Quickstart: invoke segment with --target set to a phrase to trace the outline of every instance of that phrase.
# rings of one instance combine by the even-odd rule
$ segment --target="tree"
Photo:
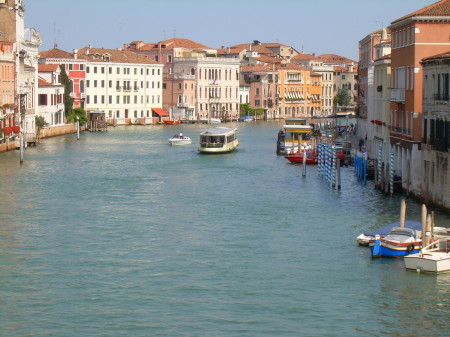
[[[253,109],[251,108],[250,103],[242,103],[244,104],[240,104],[240,116],[247,116],[251,115]]]
[[[351,101],[351,96],[347,88],[341,88],[340,90],[339,88],[338,94],[333,98],[333,102],[334,106],[338,106],[336,105],[343,106],[349,106]]]
[[[77,116],[79,119],[80,125],[82,125],[86,124],[88,120],[86,112],[83,108],[79,107],[74,109],[73,108],[72,112],[67,115],[67,121],[73,123],[77,121]]]
[[[47,126],[48,124],[43,116],[36,116],[35,119],[35,124],[38,132],[37,133],[39,137],[40,133],[41,129]]]
[[[70,115],[72,113],[73,109],[73,105],[74,99],[69,95],[72,91],[72,83],[67,74],[65,70],[65,69],[64,65],[60,65],[61,75],[61,83],[64,87],[64,95],[63,97],[65,109],[65,113],[66,117]]]

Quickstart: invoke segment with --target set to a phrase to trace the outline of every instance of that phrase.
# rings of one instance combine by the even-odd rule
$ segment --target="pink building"
[[[50,49],[52,50],[39,52],[39,56],[40,58],[39,63],[44,64],[53,64],[64,65],[66,73],[71,81],[71,96],[74,100],[73,108],[77,108],[78,107],[85,108],[86,89],[86,60],[78,57],[78,51],[74,49],[74,53],[70,53],[56,48]]]

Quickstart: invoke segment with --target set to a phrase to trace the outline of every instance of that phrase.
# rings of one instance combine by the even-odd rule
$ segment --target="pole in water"
[[[80,138],[80,129],[79,116],[76,117],[77,121],[77,140],[81,139]]]
[[[341,188],[341,180],[340,163],[340,159],[338,159],[337,162],[337,187],[339,191]]]
[[[20,164],[23,164],[24,158],[24,142],[23,129],[20,134]]]
[[[301,175],[306,176],[306,151],[307,150],[303,151],[303,174]]]
[[[400,227],[404,228],[405,227],[406,209],[406,203],[405,199],[402,199],[401,204],[400,221]]]

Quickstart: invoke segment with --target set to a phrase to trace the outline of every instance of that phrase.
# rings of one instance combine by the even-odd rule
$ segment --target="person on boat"
[[[183,134],[181,131],[179,134],[179,138],[182,139],[183,139]]]

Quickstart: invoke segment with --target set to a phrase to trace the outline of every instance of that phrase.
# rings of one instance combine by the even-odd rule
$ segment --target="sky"
[[[43,43],[40,47],[41,51],[53,48],[55,44],[61,49],[69,52],[90,45],[99,48],[118,48],[133,41],[141,41],[152,43],[172,38],[186,38],[213,48],[218,48],[255,41],[270,43],[275,42],[291,46],[299,52],[322,54],[336,54],[357,61],[359,57],[358,42],[372,32],[389,25],[394,20],[436,2],[436,0],[261,0],[83,0],[23,0],[26,6],[25,19],[25,26],[35,28],[40,32]]]

